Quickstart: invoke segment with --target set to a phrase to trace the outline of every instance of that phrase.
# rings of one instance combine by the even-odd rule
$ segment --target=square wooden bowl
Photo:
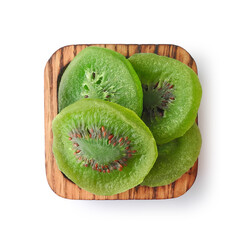
[[[63,72],[72,59],[83,49],[89,46],[98,46],[108,48],[118,52],[127,57],[127,58],[136,53],[155,53],[159,55],[166,56],[177,59],[192,68],[197,74],[197,69],[195,61],[188,52],[179,46],[163,44],[157,45],[148,44],[144,45],[128,44],[90,44],[88,45],[83,44],[79,45],[72,45],[63,47],[58,50],[51,56],[46,65],[44,73],[44,94],[45,100],[44,104],[45,112],[45,160],[46,174],[49,185],[56,194],[62,197],[70,199],[93,200],[110,200],[149,199],[167,199],[179,197],[189,190],[193,184],[197,176],[198,160],[195,163],[193,167],[180,178],[171,184],[159,187],[153,187],[137,186],[125,192],[111,196],[101,196],[95,195],[80,188],[63,175],[61,171],[57,167],[52,150],[53,137],[52,130],[52,121],[58,113],[58,108],[57,95],[59,83]]]

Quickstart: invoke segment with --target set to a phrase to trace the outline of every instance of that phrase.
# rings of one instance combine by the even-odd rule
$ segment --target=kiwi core
[[[99,128],[95,127],[85,130],[81,129],[83,128],[76,129],[69,133],[68,139],[72,142],[72,146],[71,150],[75,156],[77,161],[86,167],[90,167],[94,170],[105,173],[105,172],[109,173],[113,170],[117,170],[122,171],[123,167],[127,165],[128,160],[133,157],[137,150],[133,150],[131,146],[131,142],[127,136],[123,137],[119,136],[116,136],[112,133],[106,130],[104,126]]]
[[[157,81],[157,82],[149,84],[142,84],[143,90],[144,99],[143,104],[143,114],[150,117],[150,119],[153,118],[158,117],[162,117],[164,116],[164,112],[168,109],[170,104],[175,100],[174,91],[174,85],[166,81],[160,82],[162,81]]]
[[[116,89],[114,89],[114,86],[109,84],[109,81],[106,81],[105,76],[104,74],[100,74],[90,69],[85,71],[85,77],[83,83],[83,90],[81,93],[82,97],[87,98],[91,98],[109,100],[115,95],[116,91]]]

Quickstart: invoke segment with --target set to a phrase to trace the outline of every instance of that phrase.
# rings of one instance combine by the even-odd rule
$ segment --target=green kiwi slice
[[[165,144],[158,146],[158,157],[153,167],[149,173],[141,184],[141,185],[153,187],[167,185],[173,182],[179,178],[193,166],[200,152],[201,144],[202,143],[201,136],[198,126],[194,122],[194,124],[183,136]]]
[[[82,99],[70,105],[64,109],[57,115],[52,124],[53,136],[53,151],[58,167],[66,176],[80,187],[92,193],[99,195],[113,195],[127,190],[141,183],[156,161],[157,155],[157,146],[151,132],[141,119],[133,111],[114,103],[98,99]]]
[[[60,82],[58,95],[59,111],[78,100],[84,98],[102,99],[108,101],[117,103],[136,112],[140,117],[142,113],[143,95],[140,81],[136,73],[128,60],[122,55],[109,49],[98,47],[87,47],[78,54],[70,63],[64,72]]]
[[[139,53],[141,54],[136,54],[130,57],[129,60],[136,71],[141,81],[143,89],[143,113],[142,118],[149,127],[153,134],[158,145],[159,144],[163,144],[183,135],[193,124],[197,115],[198,110],[200,103],[202,92],[201,86],[198,77],[194,71],[186,65],[179,61],[171,58],[150,53]]]

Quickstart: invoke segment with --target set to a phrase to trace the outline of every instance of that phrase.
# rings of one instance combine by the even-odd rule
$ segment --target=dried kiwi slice
[[[198,127],[195,122],[194,124],[183,136],[165,144],[158,146],[158,157],[153,167],[149,173],[141,184],[141,185],[153,187],[166,185],[173,182],[179,178],[193,166],[199,154],[201,146],[201,137],[200,132]]]
[[[140,117],[142,113],[143,95],[140,81],[136,73],[128,60],[122,55],[109,49],[97,47],[87,47],[78,54],[71,62],[64,72],[60,82],[58,99],[59,105],[59,111],[78,100],[84,98],[88,98],[101,99],[117,103],[136,112]]]
[[[66,176],[80,187],[88,191],[98,195],[113,195],[127,190],[141,183],[152,167],[157,157],[157,150],[156,143],[149,129],[137,115],[132,111],[117,104],[97,99],[82,99],[67,107],[59,113],[53,122],[52,127],[54,137],[53,148],[54,155],[56,159],[58,167]]]
[[[142,53],[140,54],[136,54],[129,58],[129,59],[137,73],[142,83],[144,99],[143,102],[143,115],[142,117],[144,121],[149,127],[155,137],[157,144],[163,144],[183,135],[194,123],[200,103],[202,92],[199,80],[195,72],[186,65],[179,61],[171,58],[150,53]]]

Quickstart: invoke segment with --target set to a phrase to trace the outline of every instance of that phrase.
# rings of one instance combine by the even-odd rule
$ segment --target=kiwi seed
[[[168,109],[171,103],[175,100],[174,91],[174,85],[169,82],[165,80],[165,81],[162,82],[158,81],[154,83],[148,84],[150,85],[144,84],[142,84],[144,96],[144,101],[143,112],[144,116],[145,114],[151,119],[155,118],[156,117],[162,117],[164,116],[164,112]]]
[[[117,90],[116,91],[115,86],[110,84],[109,81],[106,81],[105,78],[104,74],[105,73],[101,74],[96,71],[91,70],[93,69],[86,69],[85,72],[85,79],[83,83],[83,89],[81,93],[81,97],[84,98],[99,98],[101,99],[110,101],[113,96],[115,95]]]
[[[136,152],[136,150],[132,150],[131,143],[128,137],[115,136],[110,132],[106,130],[104,126],[98,128],[93,127],[89,129],[85,130],[75,129],[70,132],[68,138],[72,143],[72,149],[77,161],[86,167],[90,167],[94,170],[105,173],[109,173],[114,170],[122,171],[123,167],[127,166],[127,162]],[[92,158],[92,156],[89,156],[87,149],[88,149],[88,144],[94,144],[94,140],[96,144],[103,146],[101,148],[109,148],[109,144],[113,148],[117,149],[118,154],[116,155],[121,156],[117,159],[108,159],[103,162],[100,160]]]

